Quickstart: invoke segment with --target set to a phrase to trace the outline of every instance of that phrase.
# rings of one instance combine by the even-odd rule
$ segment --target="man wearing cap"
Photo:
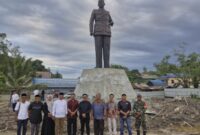
[[[120,115],[120,135],[123,135],[124,133],[124,123],[126,123],[128,131],[128,134],[131,135],[132,135],[132,127],[130,115],[131,109],[131,104],[130,102],[126,100],[126,94],[122,94],[122,98],[120,102],[119,100],[118,106],[118,110]]]
[[[52,115],[55,120],[55,135],[61,135],[63,134],[64,122],[65,119],[68,112],[67,109],[67,103],[65,99],[64,98],[64,93],[61,92],[59,95],[59,100],[58,98],[55,102],[54,100],[53,106]]]
[[[135,127],[137,131],[137,135],[140,135],[140,127],[142,124],[143,131],[143,135],[146,135],[147,127],[146,128],[146,123],[145,114],[147,107],[146,103],[143,101],[142,100],[142,95],[138,94],[137,97],[137,101],[134,103],[133,110],[135,118],[136,118]]]
[[[28,108],[30,104],[30,102],[28,101],[26,101],[27,96],[24,92],[21,96],[21,101],[19,101],[16,105],[15,110],[16,114],[17,126],[17,135],[21,135],[21,130],[23,126],[23,130],[22,135],[26,135],[27,128],[28,118]]]
[[[29,115],[31,126],[31,135],[39,135],[40,124],[42,120],[42,119],[43,103],[41,102],[40,95],[35,95],[35,101],[33,101],[30,105],[28,111],[29,109]]]

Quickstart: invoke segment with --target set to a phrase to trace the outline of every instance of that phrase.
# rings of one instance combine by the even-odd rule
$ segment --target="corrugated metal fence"
[[[156,97],[160,98],[167,97],[174,97],[178,96],[185,97],[190,97],[191,95],[195,95],[199,97],[200,97],[200,89],[190,89],[190,88],[188,89],[184,88],[180,89],[176,88],[177,89],[166,89],[163,91],[158,91],[148,92],[136,91],[137,95],[139,93],[145,98],[149,98]]]

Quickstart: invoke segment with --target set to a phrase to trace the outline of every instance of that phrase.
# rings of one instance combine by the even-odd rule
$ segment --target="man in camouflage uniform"
[[[133,110],[135,118],[136,118],[135,127],[137,131],[137,135],[140,135],[140,126],[142,126],[143,130],[143,135],[146,135],[147,130],[146,123],[145,114],[147,107],[145,102],[143,100],[142,102],[142,97],[139,93],[137,96],[137,101],[134,103]]]

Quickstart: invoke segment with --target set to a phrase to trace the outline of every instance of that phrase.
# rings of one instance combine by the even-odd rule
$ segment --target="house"
[[[36,73],[36,77],[41,78],[51,78],[52,75],[51,72],[45,71],[37,71]]]

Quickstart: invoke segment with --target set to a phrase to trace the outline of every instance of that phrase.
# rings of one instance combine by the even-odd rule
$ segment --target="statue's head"
[[[104,0],[99,0],[98,3],[99,8],[104,8],[105,4]]]

